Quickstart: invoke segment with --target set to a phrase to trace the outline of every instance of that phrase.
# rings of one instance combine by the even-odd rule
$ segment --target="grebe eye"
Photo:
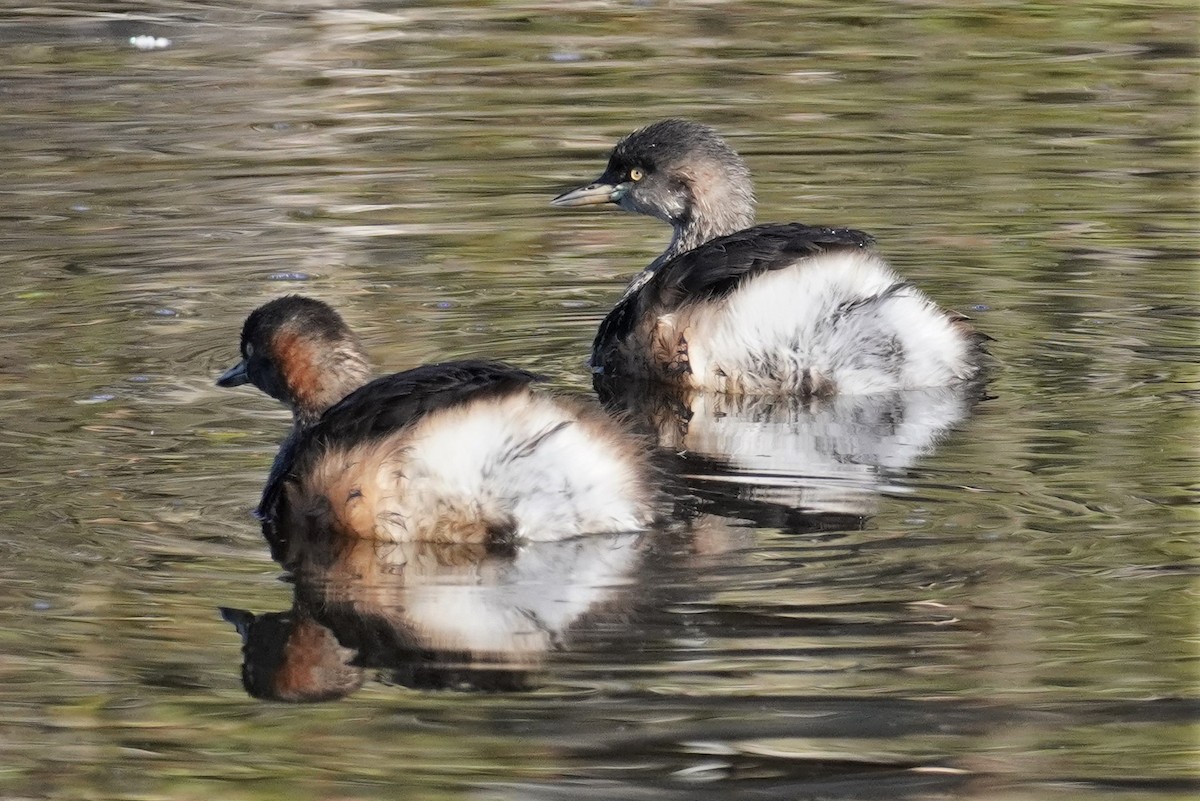
[[[645,174],[642,169],[636,168],[632,168],[629,172],[629,179],[635,182],[642,180]]]

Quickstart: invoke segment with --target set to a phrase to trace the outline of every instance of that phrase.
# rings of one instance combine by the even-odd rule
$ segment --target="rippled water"
[[[1190,797],[1200,792],[1196,615],[1197,252],[1197,11],[1189,4],[708,3],[344,4],[59,3],[0,11],[0,140],[4,144],[0,308],[0,529],[0,795],[16,798],[579,798]],[[661,224],[615,212],[563,213],[547,200],[598,173],[616,136],[670,114],[702,119],[725,133],[756,174],[761,219],[852,225],[873,232],[897,267],[945,305],[972,313],[1001,365],[983,397],[915,397],[810,409],[704,402],[687,421],[629,403],[679,454],[674,522],[646,536],[533,549],[519,555],[318,551],[286,582],[249,514],[288,418],[265,396],[211,385],[234,357],[242,317],[261,301],[291,291],[323,297],[345,313],[381,368],[470,355],[493,355],[548,374],[559,391],[590,394],[584,359],[597,321],[668,236]],[[258,701],[242,688],[242,641],[220,610],[243,628],[300,633],[343,700],[309,705]],[[455,636],[491,636],[482,663]],[[478,631],[439,630],[427,621],[478,621]],[[264,660],[279,665],[279,636],[269,635]],[[433,637],[456,659],[428,660]]]

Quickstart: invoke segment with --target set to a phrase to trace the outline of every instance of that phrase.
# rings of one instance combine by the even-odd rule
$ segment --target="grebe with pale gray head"
[[[669,119],[640,128],[617,142],[603,173],[591,183],[557,196],[552,205],[572,207],[613,203],[626,210],[656,217],[673,226],[673,236],[667,249],[632,281],[622,298],[602,322],[592,347],[591,365],[599,373],[693,389],[740,394],[796,394],[815,397],[949,386],[969,381],[980,373],[985,336],[977,333],[962,315],[942,310],[920,290],[897,275],[874,249],[872,237],[858,230],[791,224],[754,225],[755,199],[746,163],[712,128],[685,120]]]

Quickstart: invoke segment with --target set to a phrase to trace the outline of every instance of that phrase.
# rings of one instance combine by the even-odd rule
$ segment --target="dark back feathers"
[[[640,318],[670,313],[686,305],[720,300],[735,291],[742,282],[762,273],[789,267],[798,259],[841,249],[859,250],[869,247],[875,242],[867,233],[851,229],[828,228],[792,223],[754,226],[713,240],[677,256],[660,267],[644,286],[618,303],[601,324],[593,346],[593,364],[599,366],[602,352],[631,334]]]
[[[536,374],[496,362],[470,360],[426,365],[377,379],[356,390],[326,411],[308,433],[310,439],[319,440],[323,449],[363,442],[391,434],[431,412],[461,404],[469,400],[507,395],[544,378]]]

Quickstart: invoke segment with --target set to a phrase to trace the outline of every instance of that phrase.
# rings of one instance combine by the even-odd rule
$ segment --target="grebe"
[[[871,247],[874,240],[861,231],[794,224],[753,225],[755,203],[750,174],[743,160],[708,126],[670,118],[641,128],[617,142],[604,171],[594,182],[556,197],[552,205],[570,207],[615,203],[625,210],[651,215],[672,225],[674,233],[669,247],[631,282],[624,295],[603,321],[594,342],[590,364],[597,373],[660,382],[677,387],[740,394],[794,394],[817,397],[945,386],[967,381],[979,373],[983,339],[962,316],[942,310],[921,291],[898,276]]]
[[[314,529],[337,536],[396,541],[439,541],[507,546],[527,540],[555,540],[585,534],[644,529],[654,517],[647,445],[599,410],[532,391],[538,375],[496,362],[462,361],[428,365],[369,381],[370,366],[355,336],[337,313],[325,303],[298,295],[273,300],[250,314],[241,332],[241,361],[216,381],[225,388],[250,383],[292,408],[295,426],[278,453],[258,510],[273,549],[284,546],[278,539]]]

